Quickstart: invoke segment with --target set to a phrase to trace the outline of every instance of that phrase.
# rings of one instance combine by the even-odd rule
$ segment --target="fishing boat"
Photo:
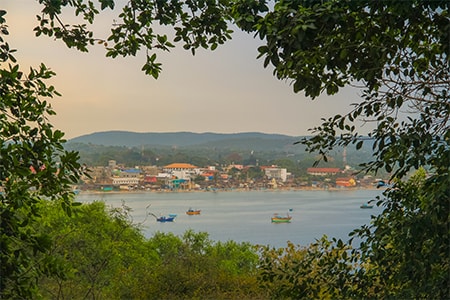
[[[159,222],[173,222],[175,218],[176,217],[170,216],[160,216],[162,217],[157,217],[156,221],[157,220]]]
[[[164,223],[167,222],[173,222],[176,217],[176,214],[169,214],[169,216],[158,216],[153,213],[150,212],[149,215],[153,216],[156,220],[158,222]]]
[[[373,205],[366,203],[365,203],[361,205],[360,208],[365,209],[369,209],[373,208]]]
[[[187,210],[186,213],[188,215],[199,215],[201,212],[201,210],[195,210],[191,208]]]
[[[381,180],[377,182],[376,185],[377,188],[384,187],[389,188],[393,187],[393,185],[382,180]]]
[[[271,222],[274,223],[289,223],[291,222],[292,216],[291,217],[288,213],[286,216],[282,216],[276,213],[271,217]]]

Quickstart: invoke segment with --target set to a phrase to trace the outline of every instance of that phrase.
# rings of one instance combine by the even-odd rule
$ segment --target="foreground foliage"
[[[277,78],[292,81],[294,90],[315,98],[322,93],[334,94],[347,85],[359,85],[363,94],[349,113],[324,119],[323,124],[313,130],[314,137],[302,141],[310,151],[318,151],[326,161],[327,152],[335,147],[353,144],[359,149],[364,142],[357,130],[356,121],[374,122],[374,129],[368,134],[374,143],[375,158],[363,165],[365,171],[385,169],[396,183],[377,203],[386,209],[371,225],[354,231],[364,241],[353,249],[338,240],[334,244],[324,239],[309,249],[297,251],[290,246],[285,251],[292,260],[283,259],[283,253],[263,251],[264,256],[274,256],[262,264],[263,281],[273,286],[275,294],[288,298],[328,297],[333,298],[449,298],[449,177],[450,155],[449,46],[450,22],[448,1],[369,1],[333,0],[325,1],[291,0],[277,1],[270,7],[267,1],[162,1],[132,0],[125,3],[109,38],[97,38],[83,22],[92,23],[100,10],[114,8],[115,0],[39,1],[43,7],[35,35],[48,35],[82,51],[99,41],[105,46],[109,57],[136,55],[141,48],[147,51],[143,71],[157,78],[161,68],[154,50],[167,51],[177,43],[194,53],[197,48],[215,48],[231,38],[230,22],[262,39],[265,44],[258,49],[265,66],[272,65]],[[71,202],[69,185],[79,178],[78,154],[63,151],[63,134],[47,123],[47,116],[54,114],[47,100],[59,94],[44,82],[55,74],[43,65],[26,73],[20,70],[4,37],[8,32],[4,19],[5,11],[0,11],[0,139],[1,225],[0,230],[1,298],[31,298],[37,294],[37,279],[47,276],[46,290],[53,295],[83,292],[85,296],[114,295],[106,289],[117,278],[128,284],[147,281],[164,290],[175,276],[182,281],[183,292],[192,297],[219,290],[225,294],[236,277],[228,280],[235,258],[228,262],[219,259],[218,273],[209,274],[202,265],[190,264],[193,257],[206,264],[204,253],[216,255],[205,236],[188,233],[181,242],[169,236],[157,236],[164,244],[150,246],[150,253],[157,253],[170,244],[169,253],[188,269],[171,269],[173,277],[165,278],[160,269],[149,269],[161,275],[156,282],[146,273],[132,278],[126,276],[131,264],[120,258],[123,249],[135,253],[126,243],[139,241],[139,236],[123,227],[97,233],[109,245],[93,243],[96,239],[80,240],[76,228],[72,228],[69,219],[62,219],[77,243],[61,252],[52,241],[52,233],[38,223],[40,204],[48,199],[60,199],[63,208],[70,216]],[[62,10],[72,7],[82,23],[69,25],[62,21]],[[224,275],[223,286],[202,286],[201,281]],[[156,33],[156,24],[174,28],[173,41],[164,33]],[[428,172],[405,183],[406,175],[422,166]],[[71,251],[73,247],[84,245],[87,252]],[[116,288],[115,293],[127,296],[121,286]],[[123,245],[117,238],[119,233],[127,237]],[[237,282],[242,283],[253,282],[245,276]],[[124,277],[115,278],[119,269]],[[88,217],[79,226],[87,226]],[[65,286],[68,281],[74,289]],[[50,250],[58,254],[51,257]]]
[[[254,247],[245,243],[239,244],[231,241],[224,243],[211,241],[206,233],[195,233],[188,230],[181,238],[170,234],[159,233],[147,240],[142,234],[137,226],[132,224],[129,214],[130,210],[125,206],[113,209],[107,208],[102,201],[83,205],[73,210],[71,218],[62,211],[59,205],[46,202],[41,207],[42,216],[37,231],[48,235],[55,241],[50,250],[51,258],[58,262],[60,273],[55,276],[42,276],[39,281],[39,291],[45,299],[166,299],[206,298],[221,299],[246,299],[265,298],[258,286],[255,275],[258,257]]]
[[[0,299],[15,298],[27,299],[32,298],[36,277],[54,272],[54,261],[50,256],[41,254],[46,253],[51,246],[52,240],[48,235],[33,231],[31,225],[37,222],[40,213],[37,205],[44,199],[61,199],[61,205],[68,214],[72,206],[70,184],[76,182],[81,174],[78,153],[65,151],[63,147],[63,132],[54,129],[48,121],[48,117],[55,114],[48,100],[59,95],[53,86],[45,84],[55,74],[43,64],[36,69],[32,68],[27,72],[21,70],[13,55],[14,51],[3,38],[8,35],[8,29],[5,24],[4,11],[0,11],[0,182]]]
[[[370,226],[365,226],[353,233],[363,239],[359,250],[362,256],[362,260],[368,264],[370,268],[366,268],[357,277],[363,287],[374,292],[372,297],[406,299],[418,298],[423,299],[429,298],[444,299],[450,295],[450,227],[450,179],[448,175],[427,177],[425,170],[421,169],[406,182],[397,182],[394,188],[386,192],[387,198],[377,200],[385,208],[382,214],[374,218]]]

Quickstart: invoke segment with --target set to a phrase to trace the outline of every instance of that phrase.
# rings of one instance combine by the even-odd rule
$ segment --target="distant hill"
[[[317,157],[317,153],[308,153],[303,144],[293,144],[302,139],[302,135],[297,137],[278,134],[270,134],[254,132],[234,133],[230,134],[214,133],[175,132],[165,133],[141,133],[122,131],[109,131],[105,132],[98,132],[71,139],[65,145],[65,149],[79,152],[83,163],[93,166],[98,165],[106,165],[109,159],[114,159],[129,166],[151,164],[163,165],[181,161],[199,165],[205,165],[213,161],[217,162],[224,161],[232,155],[236,161],[236,154],[243,163],[252,164],[252,160],[257,160],[262,164],[269,164],[277,159],[288,158],[296,163],[300,162],[307,167],[311,166]],[[371,141],[367,141],[361,149],[357,151],[354,145],[348,146],[346,150],[347,163],[354,166],[362,162],[370,160],[373,153]],[[330,161],[326,166],[341,166],[344,152],[342,147],[337,147],[329,152]]]
[[[230,148],[234,147],[258,150],[260,148],[266,149],[275,147],[278,148],[291,145],[301,137],[296,137],[278,134],[270,134],[254,132],[234,133],[230,134],[214,133],[173,132],[167,133],[142,133],[123,131],[107,131],[105,132],[98,132],[77,137],[69,140],[67,144],[74,143],[78,143],[108,146],[115,146],[138,147],[142,146],[151,147],[171,147],[192,148],[199,147],[203,148],[208,147],[213,147]]]

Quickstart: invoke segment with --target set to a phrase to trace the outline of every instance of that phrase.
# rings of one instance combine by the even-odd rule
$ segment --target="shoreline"
[[[115,190],[111,191],[91,190],[76,190],[79,192],[75,194],[77,195],[83,194],[88,195],[94,195],[117,194],[142,194],[153,193],[157,194],[170,193],[207,193],[230,192],[262,192],[260,191],[269,192],[282,192],[287,191],[291,192],[304,191],[345,191],[368,190],[379,190],[379,188],[375,187],[354,187],[348,188],[344,187],[340,188],[317,188],[309,187],[291,188],[269,189],[252,189],[244,188],[228,189],[206,190],[186,190],[182,189],[172,190]]]

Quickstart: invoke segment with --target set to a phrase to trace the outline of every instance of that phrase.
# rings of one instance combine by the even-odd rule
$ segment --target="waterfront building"
[[[342,172],[339,168],[314,168],[312,167],[307,169],[307,173],[310,175],[319,176],[326,176],[335,175]]]

